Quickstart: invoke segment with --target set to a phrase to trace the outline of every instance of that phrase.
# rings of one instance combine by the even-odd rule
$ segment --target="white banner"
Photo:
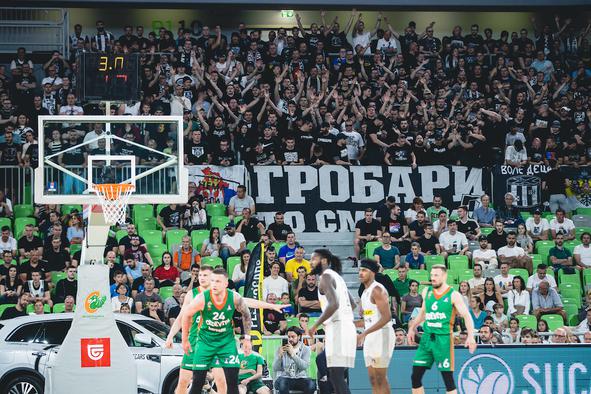
[[[241,165],[228,167],[209,165],[198,165],[194,166],[188,166],[189,182],[194,182],[197,187],[197,194],[204,197],[208,203],[217,202],[228,204],[230,198],[236,194],[236,190],[239,185],[244,185],[246,181],[246,168]]]

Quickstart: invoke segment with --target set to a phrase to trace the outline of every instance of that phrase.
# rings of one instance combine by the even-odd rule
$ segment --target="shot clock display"
[[[114,54],[92,53],[87,52],[81,54],[79,58],[79,86],[81,90],[79,94],[82,100],[135,100],[139,98],[139,56],[136,54]]]

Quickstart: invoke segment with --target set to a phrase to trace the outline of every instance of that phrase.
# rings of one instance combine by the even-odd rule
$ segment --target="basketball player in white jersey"
[[[324,324],[325,338],[325,352],[329,374],[329,379],[332,384],[336,394],[350,394],[345,378],[345,372],[347,368],[353,368],[355,363],[356,345],[356,332],[352,307],[354,302],[341,275],[341,263],[339,259],[326,249],[320,249],[315,251],[311,259],[312,273],[320,276],[319,285],[319,300],[321,305],[322,313],[314,325],[309,328],[308,333],[312,339],[320,325]]]
[[[181,330],[181,324],[186,306],[190,304],[196,296],[191,297],[195,292],[189,291],[186,295],[180,312],[172,326],[166,340],[165,347],[169,349],[172,348],[173,340],[174,336]],[[189,369],[180,368],[179,377],[175,394],[183,394],[187,392],[187,389],[193,377],[193,371]],[[199,285],[197,294],[205,291],[210,288],[210,281],[213,268],[209,266],[203,265],[200,269],[198,276]],[[283,308],[289,307],[290,305],[273,304],[248,298],[244,298],[246,305],[250,308],[255,308],[272,309],[281,312]],[[225,376],[222,368],[213,368],[212,373],[217,389],[217,393],[221,394],[225,394],[227,391]]]
[[[388,293],[384,286],[375,280],[375,276],[379,269],[379,265],[375,260],[364,259],[360,261],[359,278],[365,289],[361,297],[361,315],[363,319],[358,322],[358,326],[365,327],[364,331],[357,336],[358,347],[363,345],[363,349],[365,362],[374,394],[390,394],[390,387],[387,378],[387,371],[393,352],[395,344],[395,334],[391,324],[392,315],[390,310]]]

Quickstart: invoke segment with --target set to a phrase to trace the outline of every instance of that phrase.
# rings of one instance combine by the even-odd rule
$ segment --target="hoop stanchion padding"
[[[114,225],[118,223],[123,223],[125,219],[126,209],[130,196],[135,189],[135,187],[131,184],[124,183],[122,184],[97,184],[92,187],[98,197],[102,206],[102,210],[106,222]]]

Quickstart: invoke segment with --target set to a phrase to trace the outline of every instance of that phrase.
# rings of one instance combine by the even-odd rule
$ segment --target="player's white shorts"
[[[384,328],[370,334],[365,337],[363,348],[364,358],[366,367],[379,368],[388,368],[391,360],[395,345],[395,335],[394,331],[390,325],[389,325]]]
[[[350,321],[339,321],[331,323],[324,328],[325,334],[325,351],[327,362],[327,367],[338,367],[353,368],[355,364],[355,358],[357,345],[356,342],[357,334],[355,326],[352,320]]]

